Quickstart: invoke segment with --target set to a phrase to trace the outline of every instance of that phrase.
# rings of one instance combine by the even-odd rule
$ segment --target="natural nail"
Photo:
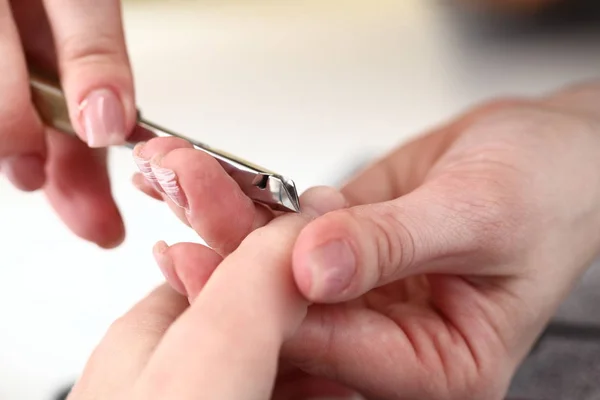
[[[313,300],[321,299],[325,300],[334,298],[340,295],[350,284],[356,272],[357,267],[354,253],[348,243],[342,240],[337,240],[325,244],[315,249],[309,254],[308,261],[308,265],[310,273],[310,293]]]
[[[153,255],[162,273],[166,280],[172,288],[181,294],[186,296],[186,290],[182,282],[179,278],[175,270],[173,259],[166,253],[169,248],[167,243],[163,241],[158,241],[153,248]]]
[[[156,160],[150,161],[152,172],[163,192],[168,196],[170,200],[178,206],[187,210],[188,206],[187,199],[178,181],[175,173],[173,170],[160,166]]]
[[[83,126],[85,138],[89,147],[106,147],[112,145],[122,144],[125,140],[126,134],[125,118],[123,105],[118,97],[113,91],[106,89],[99,89],[90,93],[81,103],[79,108],[80,112],[80,119]]]

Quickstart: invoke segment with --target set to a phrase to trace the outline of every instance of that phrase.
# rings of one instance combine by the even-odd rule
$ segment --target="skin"
[[[197,397],[198,371],[206,371],[204,388],[218,398],[263,395],[272,390],[278,356],[284,357],[274,399],[307,387],[344,393],[341,383],[376,398],[501,398],[516,366],[559,303],[598,251],[599,191],[594,179],[598,164],[598,113],[590,106],[598,103],[598,85],[589,84],[540,99],[510,100],[480,107],[393,153],[348,184],[342,191],[352,207],[327,214],[311,223],[275,216],[245,199],[216,167],[210,175],[189,175],[190,182],[204,181],[205,187],[222,188],[220,197],[207,192],[188,193],[183,167],[176,163],[186,148],[163,152],[157,144],[161,164],[175,171],[190,202],[190,213],[183,211],[136,176],[136,184],[154,197],[164,198],[179,217],[199,233],[215,249],[204,251],[189,243],[156,253],[169,282],[192,301],[191,307],[169,288],[160,288],[115,324],[91,361],[73,396],[145,398],[167,391],[185,399]],[[45,128],[32,108],[27,82],[26,61],[59,74],[66,93],[72,122],[84,143],[87,139],[78,110],[91,90],[110,87],[122,102],[127,134],[135,120],[133,84],[123,39],[118,0],[98,2],[65,0],[0,1],[0,70],[16,72],[0,79],[1,92],[13,94],[0,99],[0,169],[19,189],[30,191],[43,188],[57,213],[77,235],[109,249],[124,240],[123,222],[113,201],[106,171],[106,153]],[[332,289],[332,271],[315,266],[311,250],[332,239],[348,241],[357,262],[348,284]],[[266,328],[237,338],[231,324],[247,327],[242,306],[261,311]],[[237,341],[249,344],[235,349],[242,361],[235,371],[211,350],[220,344],[225,355]],[[261,290],[244,292],[240,271],[248,272]],[[244,393],[228,393],[224,381],[247,382]],[[276,255],[263,235],[287,239]],[[281,274],[260,275],[266,255]],[[213,166],[205,159],[192,163],[195,172]],[[224,303],[232,313],[227,317],[213,315]],[[240,210],[234,223],[224,209]],[[538,7],[541,1],[524,1],[520,5]],[[223,318],[220,330],[206,327]],[[257,348],[265,369],[257,368]],[[212,291],[203,285],[210,275],[212,284]],[[213,206],[227,200],[231,208]],[[304,312],[305,299],[315,303]],[[240,285],[240,297],[230,286]],[[257,346],[265,336],[273,339]],[[286,307],[272,308],[282,300]]]
[[[119,0],[94,1],[90,0],[0,0],[0,71],[11,71],[0,78],[0,92],[12,95],[0,97],[0,171],[19,189],[25,191],[44,190],[51,205],[63,221],[77,236],[106,248],[116,247],[124,240],[125,232],[122,219],[112,196],[106,166],[106,152],[101,148],[90,148],[85,145],[89,139],[81,120],[80,109],[87,96],[95,90],[102,89],[111,90],[119,100],[124,121],[123,130],[119,132],[121,143],[131,133],[136,117],[133,79],[124,39]],[[59,76],[66,96],[71,122],[82,141],[66,138],[43,125],[32,104],[28,82],[27,63],[36,68],[55,73]],[[542,7],[560,0],[477,0],[478,4],[523,12]],[[468,5],[476,0],[460,0]]]
[[[297,385],[344,385],[371,398],[400,399],[502,399],[513,373],[553,313],[600,250],[600,183],[596,177],[600,164],[600,114],[595,106],[600,100],[600,83],[590,82],[562,89],[541,98],[506,99],[484,104],[397,149],[357,176],[341,190],[349,206],[322,215],[302,228],[282,265],[290,262],[296,286],[311,304],[299,329],[283,345],[281,355],[285,364],[299,369]],[[192,244],[178,244],[166,249],[161,245],[157,260],[169,282],[194,303],[203,283],[231,253],[243,260],[253,260],[279,250],[267,239],[244,248],[244,238],[265,221],[265,211],[248,203],[235,189],[219,192],[220,185],[229,185],[225,172],[200,173],[211,169],[212,159],[197,155],[182,142],[180,147],[156,138],[137,149],[174,172],[190,206],[187,212],[174,205],[162,192],[154,195],[162,198],[215,249],[213,263],[199,262]],[[311,251],[334,238],[348,242],[357,262],[346,286],[331,285],[331,272],[337,260],[316,269]],[[205,208],[214,206],[219,195],[227,210],[239,210],[234,218]],[[214,186],[214,192],[195,189]],[[235,238],[240,238],[241,247],[235,246]],[[283,225],[279,235],[287,235]]]
[[[106,248],[116,247],[124,238],[124,229],[121,217],[112,197],[106,166],[106,150],[86,147],[86,133],[81,121],[79,108],[84,99],[94,90],[108,88],[121,100],[125,121],[122,140],[132,128],[135,120],[134,92],[130,66],[124,42],[119,0],[92,1],[86,0],[0,0],[0,70],[6,72],[0,78],[0,93],[11,93],[0,97],[0,169],[17,188],[26,191],[43,189],[54,209],[69,228],[78,236]],[[82,140],[73,139],[44,127],[32,104],[28,80],[27,63],[39,69],[56,72],[60,77],[67,100],[71,122]]]
[[[191,269],[187,280],[195,285],[191,305],[186,298],[166,285],[161,286],[113,324],[91,357],[81,378],[70,393],[69,400],[101,399],[176,399],[180,400],[204,398],[233,399],[264,399],[270,397],[278,370],[280,346],[295,333],[306,315],[309,303],[300,293],[294,283],[290,257],[294,241],[302,227],[317,216],[344,206],[343,195],[331,189],[316,188],[302,195],[303,214],[282,216],[249,235],[225,261],[212,250],[199,244],[181,243],[168,248],[158,244],[155,251],[158,262],[166,266],[178,254],[203,269]],[[312,395],[315,390],[305,386],[291,398],[289,384],[277,391],[287,400]],[[331,395],[348,394],[346,390],[330,385],[319,389],[319,393]],[[268,255],[259,254],[265,241],[277,244]],[[188,178],[199,178],[193,170],[181,173]]]

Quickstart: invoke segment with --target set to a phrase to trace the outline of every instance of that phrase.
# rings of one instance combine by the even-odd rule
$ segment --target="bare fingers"
[[[155,259],[161,270],[167,282],[177,291],[181,294],[187,296],[190,302],[198,295],[222,259],[218,254],[211,249],[196,243],[179,243],[169,246],[163,241],[159,241],[154,247],[153,252]]]
[[[161,398],[165,396],[184,399],[197,398],[199,387],[206,398],[232,399],[236,398],[257,399],[269,398],[277,372],[280,345],[291,337],[304,318],[308,303],[297,290],[291,268],[291,254],[295,238],[303,227],[316,216],[344,206],[345,201],[339,192],[329,189],[319,188],[306,193],[302,202],[304,212],[298,215],[284,215],[250,234],[233,253],[220,264],[187,311],[172,325],[141,376],[138,395],[142,398]],[[190,252],[171,252],[171,261],[181,275],[181,266],[194,267],[189,261]]]
[[[167,202],[178,217],[193,228],[211,248],[215,249],[221,255],[226,255],[233,251],[252,230],[267,223],[272,217],[271,213],[261,206],[255,205],[242,191],[237,183],[231,178],[214,158],[201,151],[193,149],[188,142],[175,138],[155,138],[144,144],[138,145],[134,151],[134,156],[142,174],[152,186]],[[149,191],[149,186],[143,186]]]

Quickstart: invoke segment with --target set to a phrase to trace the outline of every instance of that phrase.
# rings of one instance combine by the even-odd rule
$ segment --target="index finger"
[[[197,398],[200,391],[205,398],[233,399],[264,399],[269,398],[277,372],[277,365],[281,344],[294,333],[306,314],[308,303],[299,292],[295,284],[291,266],[291,254],[295,240],[301,229],[316,215],[344,207],[345,201],[340,194],[329,189],[321,189],[306,194],[303,198],[305,212],[298,215],[284,215],[250,234],[234,252],[223,261],[192,305],[171,328],[149,362],[138,387],[142,398],[177,398],[183,400]]]
[[[117,0],[43,0],[48,16],[56,45],[61,82],[64,89],[72,124],[79,136],[91,147],[104,147],[123,143],[130,134],[135,124],[136,114],[132,73],[127,52],[121,14],[121,2]]]

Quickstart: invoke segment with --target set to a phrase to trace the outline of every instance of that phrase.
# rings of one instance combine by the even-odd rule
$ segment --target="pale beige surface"
[[[444,2],[417,0],[387,1],[208,1],[157,1],[127,3],[125,16],[140,105],[150,119],[294,177],[301,190],[315,184],[331,183],[355,164],[440,122],[477,101],[501,94],[534,94],[599,73],[600,59],[597,36],[579,31],[565,36],[537,35],[491,37],[451,17]],[[195,237],[158,204],[136,193],[128,181],[135,168],[127,150],[116,150],[110,155],[115,194],[126,218],[129,238],[120,250],[104,252],[71,236],[52,214],[40,194],[23,195],[0,180],[0,237],[3,243],[0,273],[0,312],[3,318],[0,333],[0,399],[43,399],[60,384],[75,376],[110,322],[161,279],[149,251],[156,240],[191,240]]]

